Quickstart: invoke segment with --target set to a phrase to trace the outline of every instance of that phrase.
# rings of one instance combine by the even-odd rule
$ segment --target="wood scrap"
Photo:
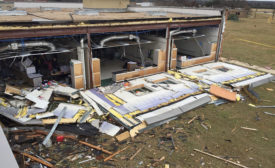
[[[66,102],[68,99],[64,97],[54,97],[53,100],[56,101],[61,101]]]
[[[143,147],[139,149],[138,149],[136,153],[132,156],[131,155],[130,160],[133,160],[141,151],[144,147]]]
[[[24,156],[25,156],[31,159],[32,160],[36,161],[48,167],[53,168],[54,166],[54,165],[50,163],[36,157],[24,152],[20,153]]]
[[[76,123],[77,120],[73,118],[62,118],[59,123],[60,124],[69,124]],[[55,123],[57,120],[58,119],[44,119],[43,118],[42,123],[46,125],[46,124],[50,125]]]
[[[129,138],[130,136],[130,132],[128,131],[126,131],[116,136],[117,141],[120,142],[125,140]]]
[[[275,114],[273,113],[268,112],[264,112],[264,114],[271,115],[271,116],[275,116]]]
[[[111,159],[116,155],[122,152],[128,148],[129,146],[126,147],[118,151],[104,159],[104,163],[105,162]]]
[[[226,162],[243,168],[249,168],[246,166],[242,165],[238,163],[236,163],[232,161],[222,158],[218,156],[216,156],[212,154],[206,152],[196,149],[194,149],[194,151],[207,155],[215,158]]]
[[[199,117],[196,115],[196,116],[192,118],[192,119],[188,121],[188,124],[190,124]]]
[[[22,93],[20,89],[16,87],[8,85],[6,85],[5,94],[11,95],[16,94],[17,95],[21,95]]]
[[[214,85],[211,85],[209,92],[214,95],[221,98],[231,101],[235,101],[238,99],[236,98],[237,94],[236,92],[232,92],[226,89],[219,86],[212,84]]]
[[[87,146],[92,148],[103,152],[107,154],[112,155],[113,153],[109,151],[104,149],[101,147],[93,145],[89,143],[83,141],[79,141],[79,143]]]
[[[241,127],[242,129],[254,131],[258,131],[258,129],[245,127]]]
[[[142,122],[142,123],[138,125],[132,129],[130,131],[130,136],[133,138],[138,134],[140,130],[146,128],[147,126],[145,122]]]
[[[156,166],[157,166],[158,163],[164,160],[165,160],[165,156],[163,156],[159,159],[155,160],[155,161],[156,162],[151,165],[155,167]]]
[[[173,147],[176,151],[177,148],[175,144],[173,136],[171,134],[171,138],[170,136],[172,143]]]
[[[266,88],[267,91],[269,91],[273,92],[275,90],[271,88]]]

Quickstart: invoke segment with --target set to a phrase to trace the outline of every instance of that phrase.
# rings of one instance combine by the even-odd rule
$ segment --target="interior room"
[[[77,47],[79,44],[79,40],[75,37],[69,36],[71,37],[56,37],[34,38],[25,39],[5,40],[1,42],[0,51],[0,81],[6,81],[12,84],[22,84],[33,87],[38,87],[42,84],[47,84],[48,81],[55,81],[69,85],[72,85],[71,76],[70,63],[72,59],[78,59],[77,51]]]
[[[185,29],[178,29],[172,30],[170,35],[171,37],[171,49],[171,57],[170,66],[173,70],[176,67],[180,68],[190,66],[197,64],[200,64],[205,62],[214,61],[215,59],[217,44],[219,27],[217,26],[206,26],[202,27],[198,27]]]
[[[92,52],[93,58],[98,58],[100,61],[100,75],[102,81],[115,81],[113,82],[121,81],[132,78],[146,75],[147,72],[143,72],[143,70],[148,69],[155,67],[156,68],[149,73],[157,73],[158,71],[157,67],[159,66],[160,62],[158,58],[160,51],[164,55],[166,47],[166,30],[145,30],[147,31],[124,32],[119,33],[113,32],[114,33],[95,34],[91,34]],[[96,70],[92,73],[98,73]]]

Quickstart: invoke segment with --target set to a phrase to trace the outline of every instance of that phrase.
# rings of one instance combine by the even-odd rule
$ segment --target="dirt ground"
[[[79,162],[87,159],[86,156],[95,156],[95,151],[91,151],[91,149],[72,140],[59,143],[48,149],[42,148],[41,153],[48,154],[47,157],[52,159],[57,163],[57,167],[76,167],[80,168],[103,167],[117,167],[121,168],[148,167],[165,167],[166,163],[170,168],[201,167],[209,168],[224,167],[237,167],[235,166],[197,152],[193,149],[199,149],[249,167],[255,168],[260,167],[267,168],[271,168],[275,167],[275,130],[273,126],[275,125],[275,116],[265,114],[264,112],[275,113],[275,108],[255,108],[248,105],[252,101],[246,98],[246,100],[235,103],[229,103],[218,106],[213,105],[207,105],[182,115],[181,117],[168,123],[145,132],[139,135],[134,139],[118,144],[113,138],[103,135],[87,140],[92,144],[101,144],[103,148],[112,151],[116,151],[128,146],[126,150],[115,156],[112,160],[107,162],[99,161],[102,155],[98,154],[95,160],[90,161],[80,164]],[[275,33],[274,24],[267,24],[265,17],[254,19],[242,19],[238,22],[228,21],[224,42],[223,56],[254,64],[261,66],[271,66],[274,70],[275,66],[275,49],[250,44],[237,40],[240,38],[267,44],[275,46]],[[261,101],[257,105],[275,105],[275,83],[270,83],[254,89],[258,93]],[[75,156],[80,156],[80,158],[73,161],[64,158],[70,155]],[[130,161],[131,156],[142,147],[140,153]],[[256,131],[242,129],[241,127],[247,127],[257,129]],[[188,125],[188,123],[195,116],[199,117]],[[38,151],[39,147],[33,145],[34,150]]]

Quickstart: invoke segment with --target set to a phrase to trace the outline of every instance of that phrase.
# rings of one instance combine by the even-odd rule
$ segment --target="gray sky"
[[[275,2],[275,0],[247,0],[250,1],[271,1]]]

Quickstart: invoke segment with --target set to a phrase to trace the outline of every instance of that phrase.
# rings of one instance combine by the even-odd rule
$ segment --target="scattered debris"
[[[275,114],[273,113],[268,112],[264,112],[264,114],[271,115],[271,116],[275,116]]]
[[[216,156],[212,154],[199,150],[198,149],[194,149],[194,151],[207,155],[215,158],[226,162],[243,168],[249,168],[246,166],[242,165],[238,163],[233,162],[233,161],[222,158],[218,156]]]
[[[143,147],[139,149],[138,149],[135,154],[133,154],[130,158],[130,160],[133,160],[141,151],[144,147]]]
[[[49,134],[47,135],[42,144],[46,146],[46,147],[50,147],[51,146],[50,139],[58,125],[61,119],[65,114],[67,107],[64,107],[61,113],[60,113],[58,118],[52,128]]]
[[[104,163],[105,162],[111,159],[116,155],[122,152],[128,148],[129,146],[126,147],[116,152],[104,159]]]
[[[27,157],[31,159],[32,160],[36,161],[48,167],[53,168],[54,166],[54,165],[43,159],[42,161],[42,159],[31,155],[27,153],[23,152],[13,151],[21,154],[22,154],[22,155]]]
[[[243,89],[246,94],[247,96],[248,94],[248,96],[253,102],[258,103],[260,99],[259,95],[254,91],[253,90],[250,86],[245,86]]]
[[[273,92],[275,90],[271,88],[266,88],[267,91],[269,91]]]
[[[99,130],[101,133],[105,133],[111,136],[115,136],[120,130],[120,127],[116,126],[105,121],[101,124],[101,125],[99,129]]]
[[[165,160],[165,156],[163,156],[159,159],[155,159],[154,161],[156,162],[151,165],[153,166],[157,166],[159,163],[160,162],[164,160]]]
[[[93,145],[83,141],[79,141],[79,143],[87,146],[92,148],[103,152],[107,154],[112,155],[113,153],[98,146]]]
[[[211,85],[210,90],[209,92],[214,95],[218,97],[224,98],[224,99],[232,101],[236,101],[237,99],[237,93],[235,92],[233,92],[223,88],[216,85]]]
[[[201,125],[204,129],[208,130],[208,128],[205,124],[201,123]]]
[[[89,156],[87,160],[80,161],[79,164],[85,163],[89,161],[95,160],[95,158],[94,157],[90,157],[89,159]]]
[[[275,108],[275,106],[257,106],[253,104],[249,104],[249,106],[257,108]]]
[[[188,121],[188,124],[190,124],[199,117],[196,115],[196,116],[192,118],[192,119]]]
[[[261,137],[265,140],[268,141],[269,139],[265,137]]]
[[[20,95],[21,97],[22,93],[21,90],[15,87],[11,86],[7,84],[6,86],[5,93],[5,94],[10,95],[17,94],[15,95]]]
[[[146,128],[146,123],[144,122],[135,127],[130,130],[130,135],[132,138],[136,136],[139,132],[140,130]]]
[[[130,132],[128,131],[126,131],[116,136],[116,138],[118,141],[119,142],[123,141],[129,138],[130,138]]]
[[[254,131],[258,131],[258,129],[245,127],[241,127],[242,129]]]

